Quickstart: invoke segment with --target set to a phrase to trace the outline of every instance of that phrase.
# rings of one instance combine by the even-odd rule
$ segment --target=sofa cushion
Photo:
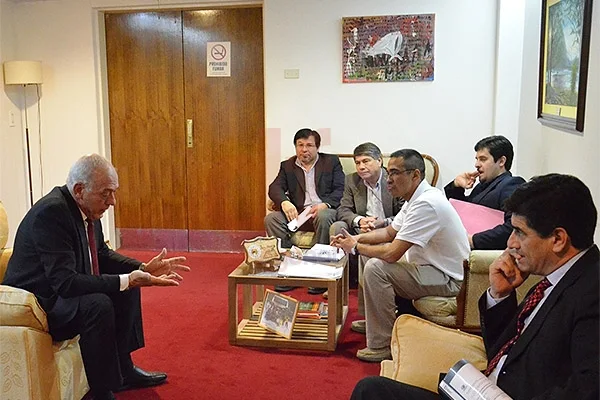
[[[25,290],[4,285],[0,285],[0,326],[12,326],[29,327],[44,332],[48,332],[48,326],[46,314],[42,309],[33,294]]]
[[[391,348],[394,366],[391,378],[409,384],[437,392],[439,373],[446,373],[458,360],[465,359],[481,370],[485,369],[487,361],[484,345],[481,337],[469,334],[453,329],[440,326],[420,318],[406,314],[399,317],[395,322],[392,334]]]

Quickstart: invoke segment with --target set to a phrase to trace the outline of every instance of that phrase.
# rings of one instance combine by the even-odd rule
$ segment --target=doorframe
[[[110,123],[108,91],[108,79],[106,47],[105,21],[104,17],[107,12],[154,11],[171,10],[175,9],[182,10],[191,10],[215,8],[232,8],[248,6],[261,6],[263,11],[263,25],[264,23],[264,0],[232,1],[223,0],[214,2],[210,1],[203,2],[196,0],[190,3],[168,4],[160,4],[160,0],[156,0],[157,5],[146,5],[126,4],[119,6],[92,6],[92,25],[94,65],[95,71],[98,129],[98,142],[99,154],[110,160],[112,159],[111,152]],[[101,219],[106,239],[115,250],[121,246],[120,238],[117,234],[115,221],[114,208],[110,208]],[[265,121],[265,142],[267,138],[266,121]],[[128,0],[134,4],[136,0]]]

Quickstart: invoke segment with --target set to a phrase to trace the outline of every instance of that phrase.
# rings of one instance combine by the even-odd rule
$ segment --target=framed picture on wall
[[[589,55],[590,35],[591,28],[592,0],[542,0],[542,9],[539,83],[538,94],[538,120],[545,125],[564,130],[576,132],[583,132]]]
[[[434,48],[435,14],[417,14],[415,15],[395,15],[373,16],[347,17],[342,18],[342,83],[379,82],[422,81],[434,81]]]

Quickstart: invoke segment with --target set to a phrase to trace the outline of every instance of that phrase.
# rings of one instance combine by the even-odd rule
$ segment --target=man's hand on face
[[[477,177],[479,176],[479,172],[478,171],[475,171],[471,172],[466,172],[461,174],[456,177],[454,181],[454,185],[457,187],[461,187],[465,189],[469,189],[472,188],[475,182]]]
[[[180,263],[184,262],[186,258],[182,256],[170,258],[165,258],[167,251],[164,247],[162,251],[149,262],[144,264],[143,271],[147,272],[154,276],[168,275],[177,271],[190,271],[189,267]]]
[[[489,266],[490,294],[493,298],[501,298],[507,296],[524,282],[526,278],[530,275],[519,270],[516,260],[509,249],[507,249]]]
[[[293,219],[297,218],[298,214],[298,212],[296,208],[290,201],[286,200],[281,203],[281,209],[282,211],[285,215],[288,221],[292,221]]]
[[[179,281],[183,280],[181,276],[175,272],[158,276],[154,276],[147,272],[139,270],[133,270],[129,275],[129,288],[149,286],[179,286]]]
[[[327,204],[323,203],[321,203],[311,206],[311,210],[310,210],[309,214],[311,218],[315,218],[319,211],[323,210],[328,209],[328,208]]]

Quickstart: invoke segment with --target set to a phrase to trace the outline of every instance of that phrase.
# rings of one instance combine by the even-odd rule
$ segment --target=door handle
[[[187,119],[186,122],[186,134],[187,148],[193,148],[193,120],[191,119]]]

